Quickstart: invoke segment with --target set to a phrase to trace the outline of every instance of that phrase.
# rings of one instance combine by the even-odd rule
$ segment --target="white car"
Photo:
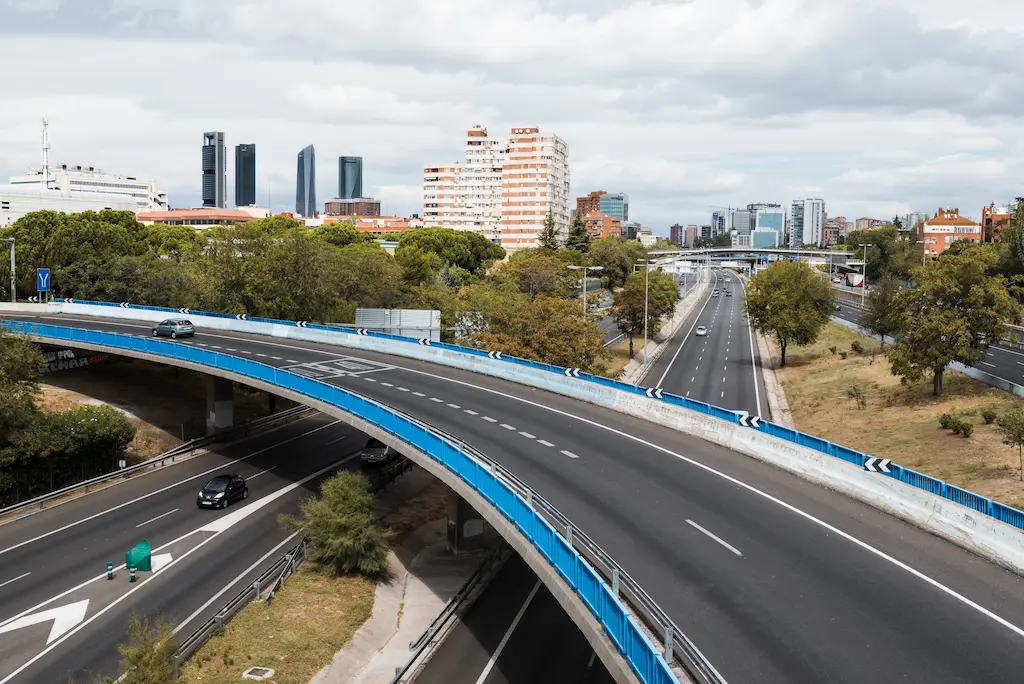
[[[704,326],[698,326],[695,332],[696,336],[707,336],[708,332],[708,329]]]

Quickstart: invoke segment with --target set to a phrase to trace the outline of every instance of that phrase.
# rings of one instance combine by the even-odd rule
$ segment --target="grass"
[[[286,582],[268,609],[262,602],[253,604],[235,618],[226,629],[212,637],[186,665],[179,681],[200,684],[235,684],[243,680],[240,675],[251,666],[273,667],[277,684],[306,684],[336,653],[371,615],[374,599],[375,585],[373,581],[355,576],[332,577],[315,572],[307,566]]]
[[[1017,451],[1002,444],[997,424],[985,425],[980,413],[988,406],[1000,414],[1023,400],[952,371],[945,374],[943,397],[933,398],[930,378],[906,387],[890,373],[889,364],[879,350],[879,342],[836,324],[830,324],[817,342],[806,347],[789,347],[786,367],[778,371],[797,429],[873,455],[889,458],[897,463],[1017,507],[1024,507],[1024,484],[1020,480]],[[965,439],[939,427],[938,418],[943,412],[956,415],[974,425],[973,436]],[[864,354],[851,353],[850,344],[858,340],[865,348]],[[838,354],[847,351],[846,361]]]
[[[610,359],[607,364],[606,370],[604,374],[606,377],[617,378],[623,371],[630,360],[629,353],[629,342],[628,337],[623,337],[623,339],[607,348],[610,354]],[[642,341],[636,348],[642,346]]]

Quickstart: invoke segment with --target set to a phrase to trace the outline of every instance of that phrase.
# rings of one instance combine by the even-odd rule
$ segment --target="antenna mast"
[[[49,189],[49,157],[48,155],[50,147],[48,139],[48,119],[43,116],[42,121],[42,186],[44,190]]]

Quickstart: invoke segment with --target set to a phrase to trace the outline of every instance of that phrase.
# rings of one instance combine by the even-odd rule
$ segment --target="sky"
[[[408,215],[422,211],[422,168],[462,158],[466,129],[480,123],[494,134],[533,124],[568,141],[573,198],[599,189],[630,194],[630,217],[665,235],[671,223],[708,223],[715,208],[821,196],[830,216],[885,218],[952,205],[975,219],[992,200],[1001,205],[1024,192],[1024,3],[1014,0],[673,0],[658,2],[622,0],[213,0],[0,0],[0,181],[40,165],[40,117],[50,118],[51,164],[80,164],[158,181],[176,208],[200,205],[202,132],[224,130],[229,151],[228,197],[233,200],[233,145],[257,144],[257,202],[279,211],[294,209],[296,153],[308,143],[316,147],[318,201],[337,194],[337,156],[356,155],[364,158],[364,193],[382,199],[384,214]]]

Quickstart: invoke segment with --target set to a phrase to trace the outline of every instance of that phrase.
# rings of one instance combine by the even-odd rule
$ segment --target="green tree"
[[[396,261],[401,266],[404,279],[411,284],[418,285],[437,280],[446,263],[440,255],[416,245],[412,245],[396,251]]]
[[[568,264],[561,252],[552,252],[548,248],[520,250],[514,253],[504,265],[498,270],[497,277],[511,279],[522,293],[532,296],[540,294],[560,298],[566,298],[571,294],[578,280],[573,271],[568,269]]]
[[[312,233],[316,239],[338,247],[345,247],[349,245],[373,241],[372,236],[357,230],[352,222],[343,221],[332,223],[324,224],[313,229]]]
[[[633,272],[635,264],[646,257],[646,250],[639,242],[626,240],[620,237],[611,237],[594,241],[591,245],[588,254],[588,261],[590,265],[603,267],[601,274],[609,289],[615,289],[623,286],[628,278]]]
[[[679,246],[662,237],[658,237],[652,245],[647,248],[647,252],[671,250],[675,250],[679,249]]]
[[[38,393],[39,368],[43,363],[43,358],[37,346],[24,337],[7,333],[0,329],[0,458],[2,458],[3,450],[18,440],[21,434],[38,419],[40,413],[35,404]],[[7,468],[0,468],[0,472],[5,472]]]
[[[318,568],[337,574],[357,573],[370,577],[379,577],[388,571],[388,554],[392,537],[390,531],[378,527],[373,517],[373,498],[368,480],[361,474],[350,471],[342,471],[324,481],[319,495],[303,502],[300,506],[300,517],[283,514],[278,519],[286,528],[306,530],[310,544],[307,554]]]
[[[483,273],[493,261],[505,258],[505,250],[478,233],[470,231],[456,230],[438,227],[429,227],[406,232],[399,237],[399,242],[395,256],[401,261],[401,253],[406,250],[417,248],[425,252],[431,252],[440,257],[440,264],[448,263],[476,274]]]
[[[119,678],[106,678],[102,680],[107,684],[174,684],[178,681],[177,665],[173,657],[176,649],[173,638],[174,634],[174,623],[162,616],[153,619],[133,613],[130,618],[128,631],[129,635],[128,641],[118,645],[117,649],[121,657]]]
[[[611,313],[620,331],[627,334],[629,341],[629,354],[631,358],[634,353],[634,336],[644,334],[645,314],[649,339],[653,339],[660,330],[665,317],[672,313],[679,299],[678,287],[670,276],[659,271],[653,270],[646,277],[642,271],[632,274],[621,289],[615,292]]]
[[[804,262],[777,261],[751,279],[747,289],[745,307],[751,327],[757,332],[774,337],[780,347],[781,365],[785,366],[787,349],[790,343],[805,345],[813,343],[827,324],[835,308],[836,294],[829,282],[817,274]]]
[[[586,224],[582,217],[576,216],[572,222],[566,243],[566,248],[582,253],[587,253],[592,242],[592,238],[587,229]]]
[[[374,308],[395,308],[401,305],[405,295],[405,286],[401,265],[374,242],[349,245],[340,251],[336,266],[338,276],[337,293],[341,298],[356,303],[359,307]]]
[[[855,253],[855,258],[860,259],[866,253],[863,244],[869,245],[866,250],[867,259],[866,268],[866,277],[872,281],[880,278],[886,273],[898,279],[905,280],[909,278],[912,270],[921,264],[921,253],[914,242],[904,239],[896,226],[889,225],[867,231],[852,231],[846,241],[846,248]]]
[[[1024,482],[1024,445],[1024,412],[1019,405],[1015,405],[1012,409],[1004,413],[997,421],[1002,438],[1002,442],[1011,447],[1017,446],[1018,450],[1020,470],[1020,479]]]
[[[587,372],[598,373],[603,370],[607,353],[603,345],[603,333],[597,325],[585,319],[579,302],[540,295],[533,299],[522,299],[509,310],[501,310],[490,313],[488,331],[474,334],[472,339],[483,348],[516,356],[566,367],[578,367]]]
[[[867,297],[865,309],[859,319],[859,324],[880,337],[880,342],[883,349],[885,344],[884,339],[896,331],[897,323],[893,315],[894,300],[900,289],[898,282],[888,274],[872,287]]]
[[[1008,275],[1024,275],[1024,198],[1018,198],[1017,201],[1013,220],[998,233],[1004,253],[1004,266],[1003,271]]]
[[[540,238],[541,247],[550,250],[557,250],[559,247],[559,238],[552,212],[549,210],[545,218]]]
[[[887,352],[893,374],[899,376],[903,382],[918,381],[928,372],[932,372],[934,396],[941,396],[943,375],[948,364],[955,361],[969,366],[985,359],[987,342],[1005,337],[1007,321],[1020,321],[1020,308],[1007,291],[1003,277],[988,275],[999,255],[991,250],[972,250],[965,253],[939,259],[927,268],[918,268],[913,275],[918,284],[916,288],[901,291],[894,300],[894,317],[897,323],[896,345]]]
[[[156,256],[168,258],[179,263],[201,244],[202,240],[196,230],[192,226],[178,225],[158,225],[148,226],[145,232],[145,242],[150,252]]]

